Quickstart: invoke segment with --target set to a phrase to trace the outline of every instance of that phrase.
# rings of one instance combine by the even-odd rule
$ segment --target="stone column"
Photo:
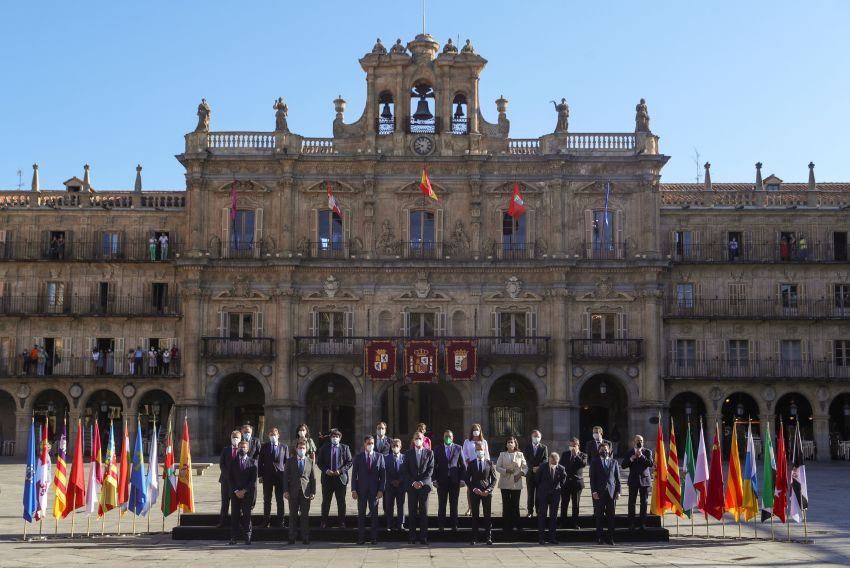
[[[552,323],[549,344],[553,356],[549,381],[549,401],[565,401],[569,399],[569,395],[567,387],[570,381],[567,357],[569,330],[568,311],[565,304],[571,300],[565,288],[554,288],[549,291],[550,305],[549,313]]]
[[[272,389],[274,400],[290,404],[296,389],[296,371],[292,352],[295,329],[293,325],[292,303],[295,296],[294,290],[282,283],[283,287],[278,289],[275,299],[274,307],[276,311],[277,328],[274,334],[276,341],[275,349],[276,355],[272,380]]]
[[[15,414],[16,420],[16,426],[15,447],[14,456],[26,458],[28,450],[27,446],[28,442],[30,425],[32,420],[32,413],[22,410],[16,410]]]
[[[661,327],[661,315],[660,311],[661,291],[653,290],[642,293],[645,326],[643,338],[643,350],[645,355],[643,367],[641,385],[641,396],[643,401],[660,401],[664,400],[663,381],[664,370],[661,363],[662,359],[660,353],[663,335]],[[638,401],[630,401],[633,405]]]
[[[818,461],[831,461],[831,456],[829,434],[829,415],[815,413],[813,423],[813,435],[815,447],[815,459]],[[793,447],[793,441],[791,441],[791,447]]]
[[[296,205],[293,201],[293,181],[291,176],[287,175],[278,182],[278,197],[277,201],[278,205],[279,216],[274,218],[281,220],[281,231],[278,250],[287,255],[294,253],[295,245],[295,238],[296,227],[294,226]]]
[[[197,401],[199,397],[201,376],[200,352],[201,348],[200,336],[203,332],[203,323],[201,315],[201,302],[204,291],[197,287],[187,287],[180,290],[183,303],[183,334],[184,344],[179,346],[180,352],[183,380],[183,398],[189,401]]]

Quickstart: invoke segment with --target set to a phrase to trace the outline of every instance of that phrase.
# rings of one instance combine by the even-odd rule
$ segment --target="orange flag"
[[[667,477],[667,462],[665,457],[665,453],[661,418],[659,412],[659,417],[657,434],[655,452],[656,473],[653,479],[652,494],[651,512],[656,515],[662,516],[667,510],[671,509],[671,504],[667,497],[666,491]]]
[[[77,434],[73,460],[71,470],[67,491],[65,508],[62,514],[62,518],[66,518],[69,514],[75,510],[85,506],[85,479],[83,455],[83,442],[81,422],[82,421],[78,420]]]
[[[740,516],[744,512],[743,503],[743,495],[741,467],[738,449],[737,436],[737,423],[733,423],[730,459],[728,467],[726,484],[724,505],[725,511],[731,513],[737,522]]]
[[[181,443],[180,459],[176,492],[177,494],[177,504],[183,512],[194,512],[194,502],[192,476],[192,470],[190,446],[188,423],[188,419],[185,417],[183,436]]]
[[[423,170],[421,179],[420,184],[420,189],[425,196],[438,202],[438,198],[436,194],[433,190],[427,172],[427,168],[425,164],[423,164]]]

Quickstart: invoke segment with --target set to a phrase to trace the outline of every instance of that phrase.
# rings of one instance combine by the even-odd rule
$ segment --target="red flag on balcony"
[[[388,340],[372,340],[366,342],[364,353],[364,366],[367,376],[373,380],[392,380],[396,378],[396,347],[395,342]]]
[[[447,341],[445,344],[445,371],[447,379],[452,380],[471,380],[475,378],[477,371],[477,350],[475,341],[469,340],[462,341]]]
[[[527,211],[520,191],[519,182],[515,181],[507,212],[510,217],[517,219],[523,215]]]
[[[237,194],[236,185],[234,180],[231,187],[231,209],[230,213],[232,221],[235,221],[236,217],[237,209]]]
[[[436,383],[438,370],[437,346],[436,342],[427,340],[420,340],[418,341],[410,341],[405,346],[405,380],[408,382],[417,382]]]
[[[328,208],[334,213],[341,218],[343,217],[342,211],[339,207],[335,198],[332,191],[330,182],[328,179],[327,185]]]

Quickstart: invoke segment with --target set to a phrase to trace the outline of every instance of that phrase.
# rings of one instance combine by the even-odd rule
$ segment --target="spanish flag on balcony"
[[[420,183],[420,189],[425,196],[438,202],[438,198],[436,194],[433,190],[427,173],[427,166],[423,163],[423,170]]]

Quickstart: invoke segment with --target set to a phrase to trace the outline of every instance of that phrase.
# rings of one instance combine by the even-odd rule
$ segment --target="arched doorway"
[[[739,451],[742,455],[746,450],[747,422],[751,420],[754,439],[760,437],[759,408],[754,398],[746,393],[736,392],[726,397],[721,410],[722,422],[720,426],[722,455],[728,458],[731,447],[733,424],[738,423],[737,432]],[[710,445],[713,438],[712,430],[713,426],[706,424],[706,444]]]
[[[217,403],[216,438],[213,442],[213,448],[221,446],[229,439],[229,433],[235,429],[240,429],[243,424],[250,424],[254,430],[254,435],[261,439],[265,425],[264,409],[265,399],[265,392],[259,381],[251,375],[244,373],[236,373],[225,378],[222,382],[218,392]]]
[[[706,418],[706,408],[702,399],[698,394],[691,392],[684,392],[674,396],[670,403],[670,414],[674,424],[679,455],[683,455],[689,424],[690,426],[692,444],[696,449],[698,442],[698,435],[701,419],[705,424]]]
[[[845,393],[837,396],[833,399],[829,409],[829,427],[831,454],[833,458],[845,459],[844,454],[840,452],[840,447],[839,443],[850,440],[850,393]]]
[[[101,439],[101,447],[104,451],[108,446],[110,427],[111,423],[114,433],[116,454],[120,452],[123,438],[124,426],[123,404],[118,395],[108,390],[100,390],[93,393],[88,399],[84,412],[83,423],[87,429],[86,440],[84,444],[87,453],[90,447],[89,430],[93,425],[96,419]],[[136,431],[136,424],[127,424],[128,434]],[[130,446],[132,449],[134,441],[130,439]]]
[[[457,388],[451,382],[443,381],[437,384],[407,384],[395,382],[386,389],[381,397],[381,413],[388,425],[389,434],[402,440],[404,449],[408,446],[417,424],[425,423],[428,428],[428,434],[435,445],[442,437],[442,432],[447,429],[452,430],[455,440],[462,440],[469,434],[463,422],[463,398]],[[475,417],[475,421],[484,423],[486,416]]]
[[[582,444],[591,439],[593,426],[602,426],[604,433],[604,437],[614,443],[614,454],[619,455],[624,446],[623,442],[628,440],[628,397],[625,389],[618,378],[605,374],[599,374],[586,381],[579,392],[579,421],[580,439]]]
[[[515,436],[521,441],[529,437],[531,430],[539,428],[537,412],[537,393],[530,381],[521,375],[512,374],[501,377],[491,386],[488,398],[488,413],[489,423],[487,432],[491,440],[489,445],[491,454],[498,456],[498,449],[503,447],[505,440],[510,436]]]
[[[329,430],[335,428],[341,431],[344,443],[348,444],[355,453],[361,444],[357,441],[356,420],[356,394],[352,385],[346,378],[336,374],[326,374],[317,378],[310,384],[306,396],[306,421],[313,435],[314,441],[320,446],[320,439],[326,438]]]
[[[809,441],[813,440],[813,413],[811,405],[806,397],[798,393],[788,393],[779,398],[775,406],[775,421],[777,429],[781,418],[785,428],[784,432],[786,447],[790,453],[793,443],[794,435],[798,422],[801,432],[801,436],[804,441]]]
[[[173,400],[169,394],[161,390],[152,390],[143,394],[139,402],[137,411],[142,431],[143,440],[146,448],[146,456],[152,428],[155,423],[157,430],[157,439],[161,442],[165,440],[165,435],[168,427],[167,422],[174,404]],[[172,427],[176,430],[179,425],[178,417],[175,416]],[[176,437],[173,432],[173,437]]]
[[[54,447],[61,434],[63,426],[64,420],[68,415],[70,406],[67,399],[63,393],[53,389],[49,389],[38,394],[33,404],[33,414],[37,427],[43,428],[45,421],[48,423],[48,437]],[[14,421],[14,413],[12,413],[12,418]],[[13,434],[10,439],[14,439]]]
[[[7,440],[16,441],[16,412],[17,406],[13,396],[5,391],[0,391],[0,445]]]

